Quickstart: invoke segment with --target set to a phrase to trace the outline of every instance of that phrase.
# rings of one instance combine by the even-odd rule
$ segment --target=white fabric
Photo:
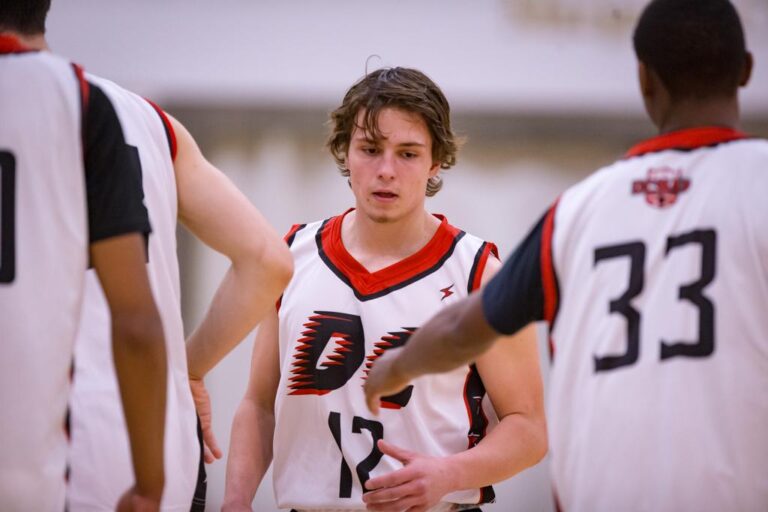
[[[552,334],[556,348],[549,390],[548,415],[554,486],[565,511],[755,511],[768,509],[768,274],[768,142],[743,140],[688,151],[666,150],[622,160],[602,170],[564,193],[556,209],[553,240],[554,264],[559,279],[560,307]],[[661,357],[662,341],[694,344],[699,340],[701,308],[692,301],[680,298],[681,288],[702,279],[704,243],[692,242],[667,249],[668,238],[699,230],[716,232],[714,278],[700,293],[714,305],[714,353],[705,357]],[[642,291],[629,303],[639,314],[639,355],[634,363],[608,371],[595,372],[595,358],[627,353],[627,321],[621,313],[609,311],[609,304],[629,288],[630,258],[625,256],[595,260],[595,248],[633,242],[645,245]],[[653,206],[654,193],[631,193],[634,185],[660,175],[673,176],[679,171],[680,184],[689,179],[688,188],[678,193],[675,203],[663,208]]]
[[[165,487],[162,503],[162,510],[189,511],[196,484],[200,454],[194,405],[189,388],[183,327],[181,318],[179,273],[176,248],[177,194],[174,170],[163,122],[157,112],[146,100],[104,79],[89,75],[88,79],[101,88],[114,105],[128,144],[138,148],[142,171],[145,200],[153,232],[150,236],[148,271],[155,301],[160,313],[165,333],[168,361],[167,407],[165,433]],[[113,510],[120,496],[134,481],[127,433],[112,358],[109,311],[94,271],[88,271],[83,315],[75,353],[75,372],[71,410],[71,469],[68,493],[69,509],[73,511]]]
[[[16,275],[12,282],[0,284],[0,432],[0,509],[11,511],[60,511],[64,508],[66,440],[64,421],[70,384],[69,373],[83,290],[83,282],[87,259],[88,237],[81,131],[81,105],[78,81],[70,63],[46,53],[27,53],[0,56],[0,150],[15,156]],[[10,169],[2,168],[0,173],[11,173]]]

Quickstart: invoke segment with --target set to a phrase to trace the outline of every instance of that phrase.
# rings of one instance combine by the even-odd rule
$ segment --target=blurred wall
[[[326,0],[322,2],[282,0],[221,0],[215,3],[198,0],[54,0],[48,26],[52,49],[84,64],[89,69],[155,100],[188,126],[210,160],[226,172],[282,233],[292,224],[330,217],[353,205],[352,195],[323,146],[327,113],[337,105],[346,89],[368,69],[397,65],[419,67],[439,83],[453,105],[455,130],[469,138],[456,167],[445,174],[445,189],[426,203],[429,210],[445,213],[453,224],[498,244],[505,256],[564,188],[620,156],[635,141],[653,134],[638,97],[630,38],[633,20],[645,1],[639,0],[432,0],[377,2]],[[753,82],[742,96],[747,129],[759,135],[768,136],[768,1],[736,0],[747,25],[747,39],[757,61]],[[186,327],[189,331],[199,321],[228,263],[181,230],[179,247]],[[246,385],[252,338],[251,335],[206,378],[213,399],[215,432],[226,451],[232,417]],[[552,507],[546,461],[497,487],[498,504],[488,510],[551,511]],[[223,494],[225,459],[209,467],[209,510],[218,510]],[[253,504],[256,511],[275,511],[270,475],[266,477]],[[548,363],[542,342],[542,364],[546,380]]]

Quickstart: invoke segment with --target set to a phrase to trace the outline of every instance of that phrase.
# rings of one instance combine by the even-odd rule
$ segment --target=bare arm
[[[228,511],[251,510],[251,505],[258,487],[272,460],[272,444],[275,425],[274,410],[275,397],[280,377],[278,339],[278,315],[274,313],[267,317],[260,326],[254,344],[250,376],[247,391],[236,413],[232,427],[227,467],[223,510]]]
[[[136,483],[134,493],[159,503],[164,485],[163,449],[166,395],[166,353],[162,324],[153,299],[146,270],[144,242],[141,234],[130,234],[110,238],[91,244],[91,258],[107,300],[111,314],[114,360],[129,436]]]
[[[421,510],[431,507],[451,491],[479,488],[504,480],[537,463],[545,455],[547,448],[547,436],[535,325],[531,324],[513,336],[502,338],[475,362],[500,423],[474,448],[443,458],[427,457],[382,442],[381,451],[398,459],[406,465],[402,469],[369,481],[365,487],[377,490],[363,496],[370,509],[383,511],[408,509]],[[487,281],[500,267],[499,261],[490,259],[482,281]]]
[[[544,411],[543,388],[539,362],[538,345],[535,324],[531,324],[514,336],[504,337],[479,359],[476,364],[492,404],[500,422],[475,448],[454,455],[451,461],[458,475],[458,489],[476,488],[504,480],[537,463],[543,458],[547,450],[547,431]]]
[[[204,435],[206,462],[210,463],[222,455],[213,433],[210,400],[202,380],[207,372],[235,347],[271,309],[292,275],[292,258],[286,245],[261,214],[227,177],[205,159],[193,138],[179,122],[171,118],[178,145],[177,157],[174,165],[179,199],[179,219],[205,244],[228,257],[232,263],[219,286],[202,321],[186,342],[190,385]]]
[[[474,448],[452,456],[450,462],[458,476],[458,489],[483,487],[508,478],[540,461],[547,452],[547,433],[544,409],[543,389],[535,324],[531,324],[514,335],[501,338],[475,362],[500,423]],[[484,285],[502,266],[498,260],[490,258],[482,279]]]
[[[200,379],[242,340],[248,333],[272,308],[292,275],[292,258],[286,245],[258,211],[227,177],[205,159],[191,135],[177,120],[170,119],[177,137],[178,151],[175,167],[179,201],[179,218],[190,231],[208,246],[228,257],[232,263],[219,287],[203,320],[187,341],[189,372],[192,378]]]

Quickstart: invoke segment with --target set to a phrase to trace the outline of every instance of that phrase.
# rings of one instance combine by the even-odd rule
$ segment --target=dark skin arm
[[[162,324],[151,291],[145,264],[145,245],[141,234],[133,233],[110,238],[93,243],[90,248],[91,260],[101,283],[111,312],[114,362],[127,425],[135,476],[135,486],[121,499],[121,507],[128,501],[134,504],[133,510],[155,510],[159,507],[164,485],[164,452],[163,448],[166,398],[166,351]]]
[[[475,360],[493,345],[500,335],[487,324],[482,308],[482,297],[480,293],[474,293],[468,297],[443,309],[418,330],[404,347],[387,351],[376,363],[369,374],[365,384],[366,402],[371,411],[378,414],[380,401],[380,397],[390,395],[400,391],[413,379],[426,374],[445,372]]]

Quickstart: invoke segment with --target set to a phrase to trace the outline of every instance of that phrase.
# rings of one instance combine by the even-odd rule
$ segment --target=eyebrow
[[[372,143],[374,144],[378,142],[378,140],[387,140],[387,137],[383,137],[377,140],[364,135],[356,136],[352,138],[352,142],[359,142]],[[399,143],[397,147],[426,147],[426,144],[421,143],[413,141]]]

